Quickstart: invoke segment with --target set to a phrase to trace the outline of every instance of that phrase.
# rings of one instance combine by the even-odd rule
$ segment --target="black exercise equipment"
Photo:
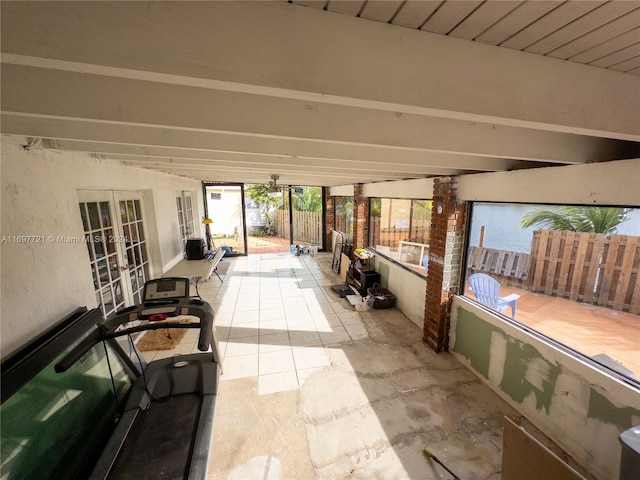
[[[221,363],[213,322],[213,309],[207,302],[189,296],[189,280],[185,278],[164,278],[149,281],[145,286],[143,303],[123,310],[105,321],[100,318],[98,310],[79,309],[59,322],[24,348],[2,362],[2,461],[0,473],[4,478],[25,478],[160,479],[164,478],[205,479],[212,437],[215,406]],[[182,355],[146,363],[134,344],[133,335],[142,331],[160,329],[199,328],[198,349],[201,353]]]

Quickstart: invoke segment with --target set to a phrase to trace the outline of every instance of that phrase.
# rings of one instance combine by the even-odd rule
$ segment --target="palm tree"
[[[293,193],[292,200],[294,210],[312,212],[318,213],[322,211],[322,191],[321,187],[303,187],[303,193]]]
[[[268,234],[273,234],[273,229],[271,217],[271,213],[274,208],[276,208],[281,201],[280,198],[271,194],[270,186],[267,184],[250,184],[245,187],[245,192],[248,197],[252,199],[256,206],[260,209],[262,217],[265,221],[265,229]]]
[[[628,208],[604,207],[575,206],[559,206],[552,209],[537,209],[526,212],[519,223],[522,228],[537,227],[555,230],[566,230],[578,232],[591,232],[609,235],[617,233],[617,226],[627,220],[626,216],[632,210]]]

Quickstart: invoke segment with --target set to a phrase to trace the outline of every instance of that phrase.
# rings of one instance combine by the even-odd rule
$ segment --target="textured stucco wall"
[[[450,343],[450,352],[548,436],[562,447],[577,461],[597,478],[604,480],[618,478],[621,448],[618,438],[620,433],[640,423],[640,390],[631,387],[568,355],[552,345],[505,322],[462,297],[454,297]]]
[[[78,207],[78,190],[122,190],[144,192],[144,212],[153,271],[157,277],[181,254],[177,223],[175,191],[193,190],[196,221],[202,214],[202,194],[199,182],[145,170],[115,165],[80,154],[70,154],[36,148],[29,151],[24,150],[17,139],[3,136],[1,146],[2,217],[0,234],[5,238],[1,248],[1,333],[0,354],[4,357],[74,309],[80,306],[95,307],[96,303],[86,245],[82,243],[67,243],[56,240],[59,236],[70,237],[83,237],[83,228]],[[33,240],[18,243],[12,240],[14,236],[34,236]]]

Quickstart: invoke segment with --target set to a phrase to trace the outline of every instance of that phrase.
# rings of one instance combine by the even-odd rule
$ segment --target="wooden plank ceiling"
[[[640,1],[290,1],[257,2],[2,2],[1,134],[63,152],[80,152],[102,160],[208,181],[265,183],[278,174],[280,184],[332,186],[614,160],[640,156]]]
[[[290,0],[291,3],[414,29],[551,57],[632,74],[640,75],[640,3],[635,1],[564,1],[444,0],[347,1],[335,0]]]

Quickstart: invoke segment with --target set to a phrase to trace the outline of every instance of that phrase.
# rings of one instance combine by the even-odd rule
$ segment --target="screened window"
[[[380,198],[370,198],[370,204],[369,243],[376,251],[401,263],[420,274],[427,274],[432,200]]]
[[[349,235],[353,235],[354,209],[354,198],[351,196],[344,196],[340,197],[334,197],[334,229]]]
[[[640,270],[640,209],[584,206],[560,206],[517,204],[474,203],[471,210],[471,219],[464,277],[464,295],[503,315],[527,326],[621,373],[636,379],[640,377],[640,346],[637,341],[640,335],[640,291],[637,287]]]
[[[180,192],[176,197],[176,202],[178,218],[178,223],[180,236],[183,245],[186,243],[186,239],[191,237],[195,233],[195,229],[193,213],[193,206],[192,197],[190,192]]]

